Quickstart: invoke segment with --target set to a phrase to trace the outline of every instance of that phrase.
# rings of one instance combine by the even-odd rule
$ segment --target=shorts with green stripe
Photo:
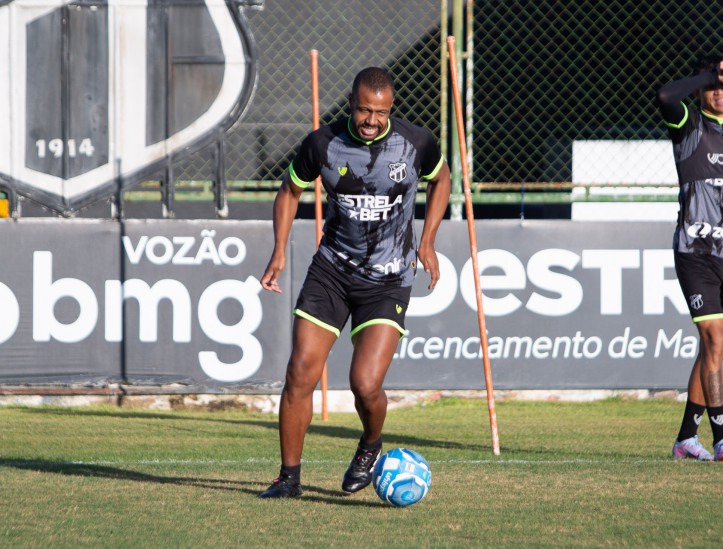
[[[723,259],[709,254],[683,253],[675,251],[674,255],[676,273],[694,323],[712,319],[723,318]]]
[[[352,276],[351,271],[343,271],[337,268],[328,260],[317,253],[313,259],[298,297],[294,312],[297,316],[306,319],[339,336],[351,315],[351,337],[366,327],[375,324],[388,324],[400,332],[400,337],[407,333],[403,324],[413,288],[397,286],[373,284]]]

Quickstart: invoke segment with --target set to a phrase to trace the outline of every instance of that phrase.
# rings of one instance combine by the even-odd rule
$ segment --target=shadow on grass
[[[198,488],[240,492],[255,496],[259,495],[258,483],[253,482],[224,479],[172,476],[162,476],[105,465],[85,463],[24,459],[0,460],[0,467],[8,467],[36,472],[85,477],[102,478],[107,479],[192,487]],[[372,507],[385,506],[382,502],[371,502],[351,499],[347,493],[312,486],[304,485],[302,500],[322,503],[352,506]]]
[[[466,441],[428,438],[390,431],[384,431],[384,443],[386,448],[403,447],[412,448],[424,454],[426,450],[445,450],[477,453],[480,458],[495,460],[513,459],[517,458],[546,460],[551,457],[557,460],[594,459],[631,459],[648,457],[647,452],[618,452],[597,447],[589,450],[583,450],[579,448],[532,447],[519,447],[501,446],[501,456],[493,456],[491,444],[484,444]],[[167,428],[193,431],[193,428],[183,428],[170,423],[194,421],[200,424],[207,422],[268,429],[278,434],[278,420],[231,419],[210,414],[203,416],[192,416],[167,412],[127,411],[110,409],[102,410],[68,408],[20,408],[24,413],[84,417],[118,418],[130,421],[137,420],[155,420],[168,422]],[[316,421],[310,425],[307,434],[351,441],[351,447],[355,446],[361,434],[361,427],[357,428],[326,424]],[[455,436],[452,430],[450,436]]]
[[[75,416],[117,418],[128,420],[139,419],[210,422],[224,423],[234,425],[264,428],[278,432],[278,421],[254,420],[238,420],[213,417],[192,417],[163,412],[156,413],[144,412],[132,412],[126,413],[113,411],[54,408],[28,408],[22,410],[31,413]],[[384,431],[384,442],[386,447],[408,447],[420,450],[426,448],[454,450],[458,449],[476,451],[487,453],[491,451],[491,445],[459,442],[455,441],[424,438]],[[355,445],[361,435],[361,427],[353,428],[312,423],[306,434],[310,434],[346,440],[352,440]]]
[[[579,445],[559,443],[556,436],[544,440],[542,445],[531,440],[520,439],[519,435],[507,446],[504,430],[500,456],[493,456],[491,444],[458,439],[454,421],[450,418],[448,430],[449,438],[441,439],[408,434],[414,430],[384,431],[384,444],[386,448],[403,447],[412,448],[424,454],[428,450],[451,452],[444,459],[455,460],[454,452],[462,452],[463,456],[456,459],[478,459],[487,461],[520,459],[529,460],[604,460],[646,459],[652,458],[650,452],[641,447],[618,449],[613,445],[587,444]],[[197,432],[204,425],[220,424],[270,430],[278,437],[278,419],[265,419],[268,414],[255,414],[249,418],[238,419],[212,413],[194,415],[163,411],[138,411],[134,409],[88,409],[49,407],[15,407],[17,411],[26,414],[44,414],[49,416],[115,418],[127,421],[142,420],[159,422],[165,429]],[[361,425],[357,428],[327,424],[316,418],[307,431],[310,435],[350,441],[350,448],[355,447],[361,433]],[[657,458],[660,454],[652,456]]]

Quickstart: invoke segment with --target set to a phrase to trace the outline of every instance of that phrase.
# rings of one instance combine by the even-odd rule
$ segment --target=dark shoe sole
[[[258,495],[259,499],[272,499],[291,498],[295,498],[299,497],[304,493],[300,486],[295,487],[297,488],[289,489],[278,489],[270,488]]]

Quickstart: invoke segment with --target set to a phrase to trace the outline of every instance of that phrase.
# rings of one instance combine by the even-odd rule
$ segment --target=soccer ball
[[[382,500],[390,503],[395,506],[404,507],[417,503],[425,497],[431,485],[431,470],[428,463],[422,455],[415,451],[403,448],[396,448],[382,455],[375,464],[372,478],[375,491]]]

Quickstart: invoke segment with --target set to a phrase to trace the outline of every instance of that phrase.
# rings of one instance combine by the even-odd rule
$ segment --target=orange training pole
[[[312,124],[313,130],[317,130],[320,126],[318,84],[318,51],[314,49],[310,50],[311,68],[312,100]],[[319,176],[315,181],[315,210],[316,232],[316,243],[318,249],[322,236],[322,213],[321,180]],[[326,363],[322,373],[321,383],[322,401],[322,421],[328,421],[327,391],[328,381]]]
[[[464,192],[474,278],[480,335],[483,354],[484,373],[492,436],[493,451],[496,456],[500,454],[499,440],[492,382],[491,369],[489,361],[487,333],[483,308],[478,264],[476,239],[468,169],[466,145],[459,87],[457,79],[457,66],[454,36],[448,36],[447,40],[449,56],[450,72],[458,133],[462,170]]]

